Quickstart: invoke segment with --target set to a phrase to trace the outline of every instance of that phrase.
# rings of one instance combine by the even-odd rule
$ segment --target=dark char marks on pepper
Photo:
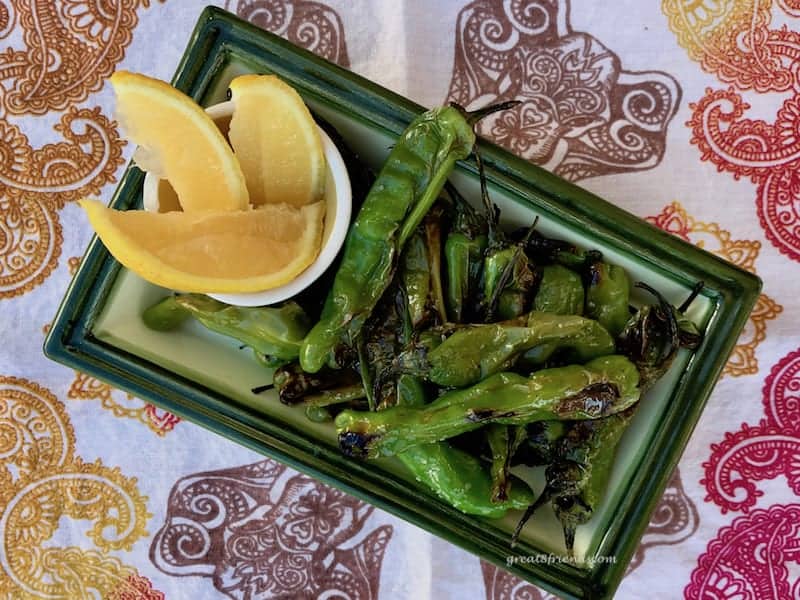
[[[565,414],[574,413],[579,411],[599,417],[603,417],[614,401],[620,397],[620,393],[618,389],[614,384],[607,382],[599,382],[588,385],[578,393],[567,397],[558,404],[558,409],[559,414]]]

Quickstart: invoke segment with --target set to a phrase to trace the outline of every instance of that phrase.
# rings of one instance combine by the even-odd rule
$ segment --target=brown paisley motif
[[[57,213],[45,200],[43,196],[35,194],[25,194],[16,197],[8,196],[0,196],[0,300],[24,294],[43,282],[57,265],[63,242],[62,228]]]
[[[286,38],[291,42],[343,67],[350,67],[344,31],[341,19],[335,10],[319,2],[300,0],[226,0],[225,7],[239,16],[266,30]]]
[[[486,600],[557,600],[556,597],[544,591],[489,563],[481,560],[481,567],[485,586]]]
[[[9,2],[9,0],[0,0],[0,39],[7,37],[13,30],[16,24],[16,14]]]
[[[572,31],[568,21],[568,0],[477,0],[467,5],[459,14],[456,29],[455,60],[448,98],[468,107],[508,100],[520,100],[518,108],[489,116],[478,125],[481,134],[531,162],[542,165],[567,179],[574,181],[594,176],[653,168],[661,161],[665,148],[667,127],[677,110],[682,91],[673,77],[661,72],[632,73],[622,70],[619,57],[591,35]]]
[[[170,494],[166,523],[155,536],[150,551],[151,560],[159,570],[174,576],[200,575],[213,578],[214,588],[232,598],[245,599],[344,597],[355,600],[377,598],[381,565],[386,546],[392,534],[392,526],[380,526],[363,537],[365,523],[373,508],[341,492],[296,473],[270,459],[249,465],[188,476],[178,481]]]
[[[140,6],[149,6],[150,0],[117,0],[113,2],[90,0],[9,0],[1,4],[7,15],[4,20],[18,19],[26,48],[22,51],[8,50],[0,55],[0,96],[4,109],[11,114],[43,114],[55,110],[62,110],[86,99],[90,93],[98,90],[124,56],[126,47],[131,43],[133,30],[138,22],[136,11]],[[3,20],[3,11],[0,11],[0,26]],[[0,27],[0,34],[8,28]]]
[[[115,172],[123,162],[122,151],[125,141],[120,139],[114,123],[96,109],[69,109],[54,128],[65,140],[34,149],[18,127],[0,118],[0,300],[26,293],[44,281],[57,264],[63,242],[62,231],[57,212],[67,202],[89,195],[97,195],[104,185],[116,181]]]
[[[643,536],[640,544],[627,570],[628,574],[641,565],[647,550],[652,547],[664,545],[675,545],[681,543],[690,537],[696,532],[699,525],[699,515],[696,505],[686,493],[682,483],[679,470],[676,469],[660,501],[652,515],[649,525]]]
[[[62,208],[66,202],[88,195],[97,195],[104,185],[116,181],[115,172],[123,164],[122,149],[127,142],[120,139],[115,122],[103,115],[99,107],[92,109],[70,108],[54,128],[66,141],[46,145],[35,151],[29,144],[27,139],[17,127],[0,120],[0,193],[15,196],[26,194],[41,194],[53,208]]]

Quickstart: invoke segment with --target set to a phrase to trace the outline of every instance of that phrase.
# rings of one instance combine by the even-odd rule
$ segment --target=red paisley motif
[[[800,348],[785,357],[774,367],[764,383],[763,400],[766,418],[754,427],[743,424],[740,431],[726,434],[722,443],[710,445],[712,453],[708,462],[704,463],[705,476],[701,481],[708,493],[705,500],[716,503],[724,513],[730,510],[747,512],[756,504],[757,498],[764,494],[753,482],[772,479],[784,474],[790,487],[795,494],[800,495]]]
[[[144,407],[144,412],[153,427],[159,435],[163,435],[173,430],[176,424],[182,420],[179,417],[152,404],[146,403]]]
[[[147,578],[137,574],[133,574],[119,584],[119,586],[103,599],[106,600],[164,600],[165,596],[163,592],[153,589],[151,581]]]
[[[690,584],[683,590],[686,600],[756,600],[797,598],[796,592],[800,589],[800,583],[796,581],[790,585],[788,564],[800,562],[800,505],[775,505],[768,510],[755,510],[750,515],[736,518],[730,526],[722,528],[715,539],[710,542],[704,554],[700,556],[697,567],[692,574]]]
[[[800,181],[796,173],[800,165],[800,93],[786,100],[777,115],[774,123],[744,118],[745,111],[751,108],[733,88],[725,90],[706,90],[705,96],[697,103],[689,104],[694,113],[687,124],[693,131],[691,143],[697,145],[701,152],[701,160],[713,162],[719,170],[732,173],[735,179],[746,176],[758,185],[756,204],[760,223],[771,243],[782,252],[794,260],[800,260]]]

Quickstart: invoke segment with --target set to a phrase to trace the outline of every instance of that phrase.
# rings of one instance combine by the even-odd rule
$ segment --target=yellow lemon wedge
[[[317,202],[323,197],[326,178],[326,165],[322,142],[316,124],[302,99],[294,89],[274,75],[243,75],[234,79],[229,86],[234,107],[228,137],[244,172],[251,203],[255,206],[277,202],[283,202],[296,206]]]
[[[134,160],[142,169],[168,181],[176,192],[182,209],[187,212],[202,210],[245,210],[250,205],[246,182],[240,165],[230,146],[218,128],[204,110],[189,97],[166,83],[143,75],[124,71],[118,71],[109,78],[116,94],[116,115],[129,140],[138,145]]]
[[[316,259],[322,242],[325,202],[320,202],[299,207],[282,204],[272,204],[248,211],[217,211],[159,213],[143,211],[118,211],[107,207],[97,200],[80,200],[94,230],[112,255],[126,267],[151,283],[183,292],[218,293],[245,293],[263,291],[283,285],[294,279]]]

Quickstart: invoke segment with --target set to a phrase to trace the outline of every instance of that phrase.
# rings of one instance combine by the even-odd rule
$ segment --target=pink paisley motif
[[[800,349],[784,357],[771,371],[764,384],[763,397],[766,418],[753,428],[744,423],[738,432],[726,434],[724,440],[718,444],[712,444],[710,460],[703,464],[705,475],[700,483],[706,486],[707,494],[705,500],[716,503],[724,513],[730,510],[748,512],[763,494],[753,482],[773,479],[781,475],[785,476],[790,487],[795,494],[800,495]]]
[[[709,543],[705,553],[699,557],[698,563],[684,592],[686,600],[759,600],[797,598],[793,594],[798,588],[797,580],[790,586],[788,564],[800,562],[800,504],[776,505],[767,510],[755,510],[749,515],[736,518],[731,525],[720,530],[716,538]]]
[[[742,99],[741,95],[730,89],[714,91],[708,88],[704,97],[697,103],[690,104],[693,114],[687,125],[692,128],[691,143],[697,145],[701,152],[701,160],[714,163],[718,170],[732,173],[735,179],[746,176],[758,185],[756,203],[760,223],[771,243],[783,253],[794,260],[800,260],[800,178],[796,175],[800,164],[800,94],[786,100],[778,113],[774,124],[743,118],[744,112],[750,108]]]

